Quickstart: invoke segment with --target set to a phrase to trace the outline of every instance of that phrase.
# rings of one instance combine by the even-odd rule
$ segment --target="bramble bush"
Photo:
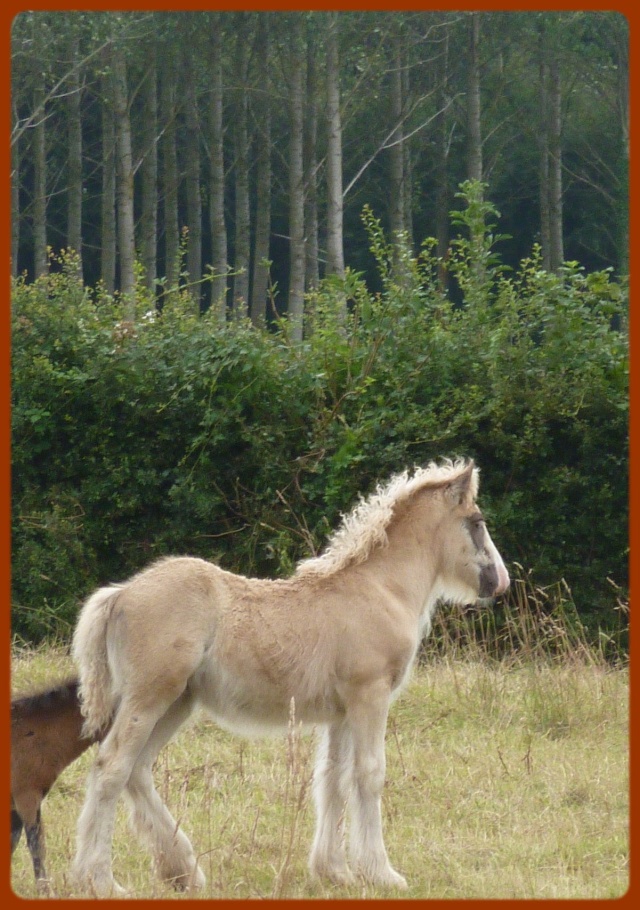
[[[158,310],[141,286],[134,319],[126,320],[119,300],[81,286],[72,256],[63,256],[51,273],[30,284],[18,279],[13,288],[13,630],[27,641],[69,632],[80,602],[96,584],[122,579],[166,553],[201,555],[244,574],[287,575],[297,560],[318,549],[357,496],[404,467],[459,453],[475,457],[482,470],[482,502],[506,562],[517,561],[543,586],[566,581],[582,622],[591,633],[618,628],[628,577],[628,362],[626,290],[605,271],[586,275],[576,263],[566,263],[559,275],[543,271],[538,249],[509,275],[495,253],[494,212],[476,184],[466,184],[449,266],[463,299],[454,303],[439,285],[433,241],[426,241],[417,257],[389,245],[371,211],[364,216],[383,289],[372,295],[360,274],[348,271],[344,281],[329,277],[309,296],[307,334],[302,344],[289,343],[285,319],[270,333],[236,319],[221,327],[210,315],[196,316],[186,292]]]

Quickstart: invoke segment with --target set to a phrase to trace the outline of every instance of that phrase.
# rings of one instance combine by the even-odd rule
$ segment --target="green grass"
[[[387,776],[383,804],[386,845],[393,865],[406,876],[410,886],[403,898],[617,898],[628,887],[628,672],[624,666],[610,667],[582,648],[552,659],[489,659],[474,648],[450,656],[437,656],[415,668],[411,683],[392,708],[387,737]],[[155,773],[158,790],[191,838],[208,880],[204,898],[327,898],[388,897],[390,893],[360,885],[343,889],[311,880],[305,867],[314,824],[310,787],[315,743],[313,732],[300,736],[295,727],[283,739],[247,740],[231,737],[200,714],[159,756]],[[85,775],[94,755],[93,749],[65,771],[44,803],[49,871],[55,896],[74,897],[67,874],[74,851],[76,820],[83,801]],[[114,874],[138,898],[178,897],[171,889],[155,881],[148,856],[129,835],[124,806],[119,811],[114,847]],[[52,682],[72,668],[63,649],[14,652],[12,681],[15,691]],[[11,883],[16,894],[28,898],[36,895],[29,855],[23,840],[14,855]]]

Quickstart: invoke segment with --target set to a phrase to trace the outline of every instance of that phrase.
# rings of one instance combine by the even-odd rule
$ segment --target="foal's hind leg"
[[[345,813],[352,780],[353,758],[353,747],[350,731],[345,721],[341,720],[325,729],[320,743],[314,775],[313,789],[317,814],[316,831],[309,861],[310,871],[318,877],[326,877],[339,884],[349,883],[353,878],[347,866],[345,846]]]
[[[389,690],[387,684],[381,681],[351,692],[347,704],[347,716],[354,742],[354,784],[351,803],[352,821],[350,836],[350,855],[353,869],[369,882],[380,885],[406,888],[406,880],[392,868],[389,862],[383,840],[381,812],[381,798],[385,776],[385,735],[389,701]]]
[[[193,706],[193,697],[186,691],[169,709],[156,725],[143,751],[136,762],[126,788],[126,793],[131,809],[131,822],[134,829],[151,847],[159,876],[180,889],[204,887],[205,877],[199,868],[190,841],[180,828],[162,801],[154,786],[152,768],[156,756],[190,714]]]
[[[123,889],[114,882],[111,869],[112,840],[117,801],[128,781],[135,763],[145,746],[158,719],[166,711],[167,703],[145,710],[124,700],[116,715],[109,733],[101,745],[95,762],[89,776],[85,803],[78,822],[77,837],[77,850],[73,869],[73,873],[80,887],[86,888],[99,897],[122,893]]]

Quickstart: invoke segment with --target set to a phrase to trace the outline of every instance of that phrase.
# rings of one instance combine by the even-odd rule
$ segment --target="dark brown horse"
[[[41,803],[60,773],[95,741],[95,737],[84,737],[81,732],[84,719],[79,707],[77,678],[71,678],[56,686],[27,696],[14,698],[11,703],[11,848],[13,854],[24,827],[39,892],[47,889],[44,830],[41,815]]]

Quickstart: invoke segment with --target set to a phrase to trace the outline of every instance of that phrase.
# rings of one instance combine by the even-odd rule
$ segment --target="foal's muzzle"
[[[510,582],[508,574],[502,566],[498,567],[494,563],[480,568],[480,577],[479,598],[493,598],[503,593],[508,589]]]

